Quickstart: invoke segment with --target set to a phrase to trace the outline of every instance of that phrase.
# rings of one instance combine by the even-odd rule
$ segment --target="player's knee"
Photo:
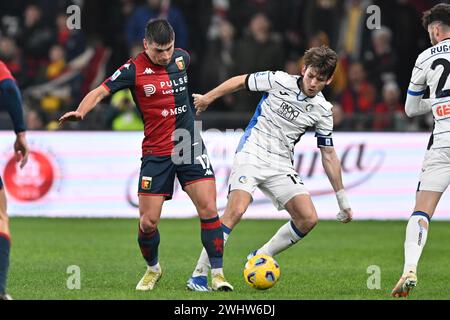
[[[205,201],[197,206],[198,211],[201,218],[206,219],[208,219],[216,217],[218,214],[216,203],[215,201]]]
[[[301,227],[302,230],[308,232],[310,231],[317,225],[318,221],[317,215],[310,215],[310,216],[299,218],[294,220],[294,224],[297,226]]]
[[[8,225],[9,221],[9,218],[6,212],[7,211],[1,210],[0,211],[0,225]]]
[[[309,230],[309,231],[313,229],[317,224],[318,223],[318,219],[317,216],[310,216],[312,217],[308,217],[305,221],[306,228],[310,229]]]
[[[228,208],[227,212],[229,217],[233,219],[235,221],[239,221],[245,212],[246,211],[246,207],[242,205],[236,205],[229,208]]]
[[[140,220],[140,227],[142,232],[146,233],[150,233],[156,230],[158,223],[157,219],[154,219],[143,217]]]

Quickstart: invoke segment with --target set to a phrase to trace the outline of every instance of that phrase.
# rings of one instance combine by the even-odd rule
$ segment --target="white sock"
[[[223,275],[223,269],[221,268],[214,268],[216,269],[211,269],[211,274],[213,278],[216,274],[220,274]]]
[[[290,247],[301,239],[305,236],[296,228],[292,221],[289,221],[281,227],[279,229],[271,239],[260,248],[257,252],[258,254],[262,253],[270,256],[274,256]]]
[[[150,270],[154,272],[160,272],[161,268],[159,262],[156,265],[152,266],[148,266],[148,270]]]
[[[405,255],[404,273],[412,271],[415,273],[417,272],[417,265],[426,242],[428,230],[429,222],[428,218],[420,214],[413,214],[410,218],[407,225],[405,241],[404,245]]]
[[[197,276],[207,276],[209,271],[211,267],[208,255],[205,249],[203,248],[192,276],[196,277]],[[229,233],[223,232],[224,242],[224,247],[226,243],[229,236]]]

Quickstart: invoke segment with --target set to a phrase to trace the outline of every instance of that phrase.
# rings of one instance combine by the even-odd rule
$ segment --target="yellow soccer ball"
[[[263,254],[258,254],[248,260],[245,266],[243,274],[246,283],[253,288],[260,290],[268,289],[272,287],[276,284],[280,277],[280,268],[278,264],[275,259],[270,256]]]

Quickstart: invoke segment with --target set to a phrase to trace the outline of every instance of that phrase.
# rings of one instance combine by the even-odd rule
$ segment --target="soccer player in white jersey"
[[[422,20],[424,28],[428,31],[432,47],[425,50],[418,57],[413,69],[405,106],[406,114],[410,117],[432,112],[434,119],[434,128],[428,146],[423,163],[416,195],[416,201],[414,211],[406,227],[406,237],[404,245],[405,262],[402,276],[392,291],[393,297],[407,297],[409,293],[417,284],[417,265],[426,241],[430,220],[443,193],[450,183],[450,85],[447,80],[450,73],[450,4],[439,4],[424,13]],[[430,93],[429,99],[421,99],[429,85]]]
[[[233,167],[229,179],[229,192],[227,206],[221,219],[225,242],[234,226],[238,223],[252,201],[252,194],[257,186],[272,201],[278,210],[286,209],[292,219],[281,227],[269,241],[256,251],[274,256],[295,244],[309,233],[317,223],[317,214],[309,194],[293,165],[294,146],[309,127],[315,127],[317,144],[321,151],[323,167],[335,192],[340,210],[337,216],[339,221],[346,223],[352,220],[352,212],[344,190],[342,179],[340,161],[333,147],[332,132],[333,128],[332,105],[322,95],[321,90],[331,82],[337,61],[337,54],[328,47],[322,46],[307,50],[304,57],[305,64],[302,70],[302,76],[295,76],[279,71],[268,71],[236,76],[227,80],[205,95],[193,94],[197,114],[205,110],[217,98],[245,88],[251,91],[259,91],[264,93],[253,117],[248,125],[236,151]],[[209,262],[204,248],[194,271],[187,284],[188,289],[196,291],[208,291],[208,282]]]

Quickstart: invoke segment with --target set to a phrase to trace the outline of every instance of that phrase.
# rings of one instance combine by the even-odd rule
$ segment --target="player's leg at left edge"
[[[11,300],[11,298],[6,292],[6,288],[8,272],[9,267],[10,245],[10,237],[8,217],[6,211],[7,209],[5,191],[4,191],[2,182],[0,177],[0,300]]]

